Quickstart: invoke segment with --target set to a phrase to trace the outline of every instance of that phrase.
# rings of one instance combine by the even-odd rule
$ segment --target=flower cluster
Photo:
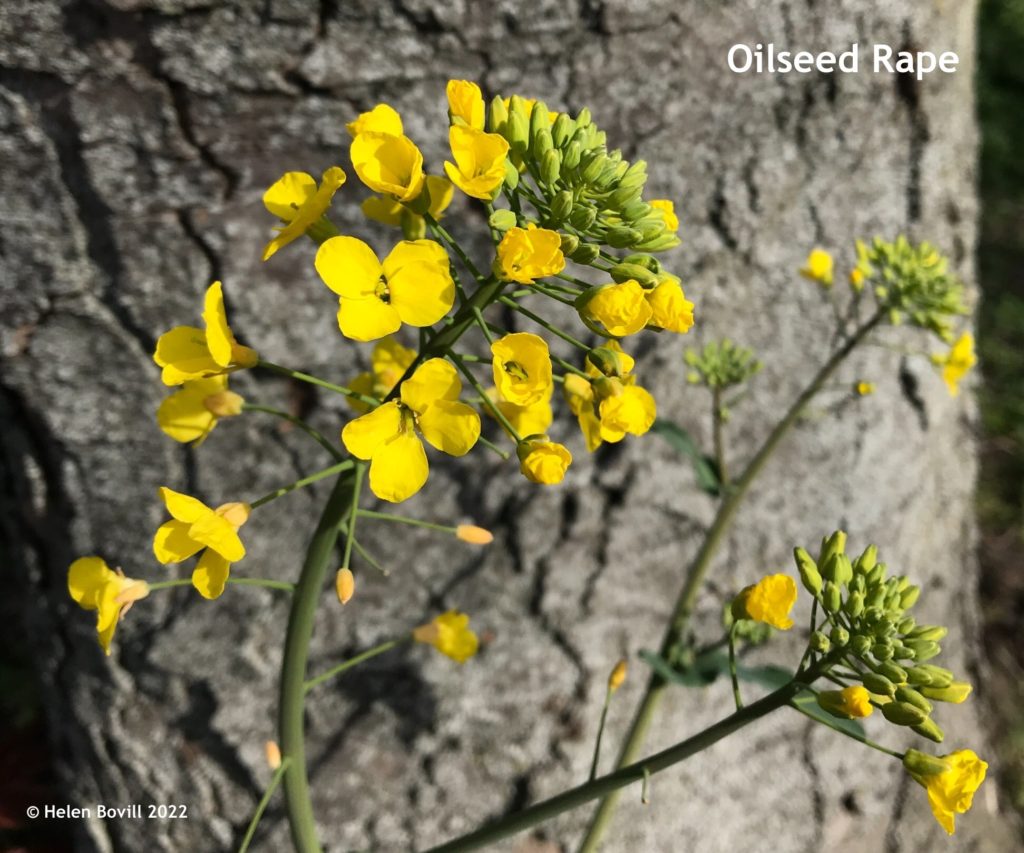
[[[712,390],[720,390],[739,385],[749,380],[763,368],[762,362],[756,358],[753,350],[738,345],[729,339],[708,342],[701,350],[688,349],[684,355],[685,362],[690,369],[686,379],[692,384],[703,385]]]

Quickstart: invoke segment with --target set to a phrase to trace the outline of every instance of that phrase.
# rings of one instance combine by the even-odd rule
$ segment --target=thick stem
[[[855,332],[825,363],[773,430],[726,494],[698,552],[688,571],[661,646],[661,656],[675,664],[684,641],[687,627],[699,592],[712,561],[750,487],[778,445],[797,421],[810,401],[849,355],[881,321],[884,315],[879,311]],[[618,763],[620,767],[634,761],[642,746],[652,719],[666,687],[666,682],[656,673],[652,672],[643,698],[624,741]],[[579,849],[583,853],[595,851],[614,811],[617,797],[614,793],[601,802]]]
[[[345,475],[338,478],[322,513],[310,544],[292,602],[288,623],[280,682],[279,727],[280,745],[289,765],[284,777],[285,802],[294,846],[298,853],[320,853],[309,790],[306,766],[304,732],[304,704],[306,672],[310,642],[318,599],[323,588],[339,532],[353,499],[354,475]]]
[[[696,735],[663,751],[515,813],[460,838],[431,849],[428,853],[460,853],[485,847],[590,801],[609,794],[691,757],[738,730],[788,703],[804,686],[800,683],[793,681],[778,690],[747,706]]]

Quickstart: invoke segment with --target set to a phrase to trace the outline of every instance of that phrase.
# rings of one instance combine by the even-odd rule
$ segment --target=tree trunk
[[[257,413],[225,423],[195,452],[165,440],[152,416],[164,392],[151,358],[155,337],[172,325],[197,322],[203,289],[223,278],[238,336],[271,360],[344,382],[365,366],[368,348],[347,344],[336,331],[334,297],[318,282],[308,242],[259,262],[271,226],[260,193],[282,171],[344,165],[351,176],[335,203],[342,231],[394,240],[360,221],[362,190],[347,163],[345,122],[382,99],[395,104],[435,172],[446,155],[444,84],[450,77],[478,79],[487,91],[543,98],[552,108],[590,107],[612,144],[648,161],[652,194],[676,200],[684,245],[670,257],[699,313],[690,338],[644,337],[637,368],[668,416],[710,444],[708,399],[685,384],[682,349],[720,334],[757,348],[766,366],[729,425],[729,458],[741,465],[827,353],[832,313],[815,288],[794,274],[813,244],[836,250],[842,276],[857,236],[906,234],[935,242],[972,282],[976,203],[972,2],[608,0],[327,2],[162,0],[6,0],[0,10],[0,156],[4,165],[0,236],[3,540],[9,597],[4,634],[34,651],[65,797],[73,805],[186,804],[187,820],[81,820],[75,827],[80,850],[212,850],[236,847],[268,777],[262,744],[275,736],[276,686],[287,604],[280,593],[233,587],[214,604],[185,589],[157,593],[131,610],[109,659],[98,651],[90,618],[68,600],[64,576],[73,557],[94,552],[150,581],[176,575],[155,565],[149,541],[163,514],[155,491],[164,484],[219,502],[254,497],[327,464],[316,444]],[[542,490],[483,451],[450,465],[433,458],[431,483],[405,509],[443,524],[470,520],[496,530],[496,543],[483,551],[415,531],[366,527],[366,546],[393,572],[385,579],[363,564],[356,597],[343,611],[325,593],[311,658],[314,672],[452,606],[467,610],[490,641],[463,669],[419,646],[391,654],[309,694],[308,727],[315,808],[326,849],[418,850],[585,778],[607,673],[620,655],[632,657],[630,677],[608,716],[606,765],[646,678],[635,651],[653,646],[714,504],[696,488],[691,468],[654,435],[587,455],[563,406],[553,431],[577,456],[565,486]],[[857,354],[839,381],[875,381],[878,393],[854,403],[838,388],[787,441],[750,497],[714,570],[695,622],[703,637],[715,638],[723,601],[761,573],[788,568],[790,549],[843,526],[856,546],[876,541],[889,563],[924,584],[927,618],[950,624],[950,666],[979,678],[972,494],[976,411],[969,395],[951,400],[926,359],[875,347]],[[923,794],[896,763],[783,711],[653,780],[650,806],[628,790],[608,839],[607,850],[932,850],[941,842]],[[734,75],[725,67],[728,48],[739,41],[813,50],[848,48],[851,43],[960,52],[961,70],[918,82],[910,75]],[[294,580],[327,487],[314,487],[258,512],[245,530],[249,553],[238,573]],[[649,749],[661,748],[727,714],[731,701],[727,683],[673,693],[657,720]],[[1008,849],[991,782],[956,836],[966,849]],[[951,748],[985,745],[979,701],[942,710]],[[294,388],[257,372],[232,383],[249,401],[281,406]],[[535,837],[572,843],[590,815],[584,809],[542,828]],[[258,849],[287,849],[285,819],[272,805],[258,836]],[[321,397],[309,417],[335,438],[345,406]],[[456,234],[481,233],[484,222],[457,202],[447,219]],[[794,630],[759,654],[795,664],[801,641]],[[895,330],[891,342],[920,349],[923,335]],[[892,744],[899,734],[874,719],[868,731]]]

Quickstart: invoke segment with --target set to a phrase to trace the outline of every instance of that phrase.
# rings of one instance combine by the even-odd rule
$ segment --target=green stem
[[[286,805],[293,843],[297,853],[320,853],[321,849],[317,836],[307,777],[304,735],[304,703],[307,662],[317,603],[323,588],[341,526],[352,503],[354,488],[354,476],[344,476],[338,478],[321,515],[308,549],[289,615],[281,674],[279,709],[279,737],[282,750],[290,762],[284,781]]]
[[[259,412],[273,415],[289,422],[303,430],[323,447],[338,461],[342,461],[344,457],[343,453],[333,445],[318,431],[302,419],[285,411],[267,406],[243,403],[243,411]]]
[[[238,853],[246,853],[252,841],[259,823],[268,805],[271,798],[289,765],[289,761],[286,757],[275,771],[258,805],[239,848]]]
[[[368,510],[359,510],[358,516],[384,521],[399,523],[428,529],[443,532],[453,536],[456,532],[456,527],[443,525],[403,516],[392,514]]]
[[[226,580],[227,584],[234,585],[259,587],[290,592],[294,591],[295,585],[290,582],[256,578],[236,577],[230,577]],[[193,581],[189,578],[185,578],[151,583],[147,584],[150,591],[179,587],[191,586]]]
[[[751,723],[787,704],[804,686],[793,680],[778,690],[747,706],[701,732],[669,748],[640,761],[626,765],[617,770],[520,811],[509,815],[460,838],[431,849],[428,853],[460,853],[485,847],[595,799],[602,797],[685,760]]]
[[[486,278],[472,261],[461,247],[440,223],[428,213],[423,216],[428,225],[435,234],[453,250],[460,259],[465,267],[474,277],[478,283],[483,282]]]
[[[729,482],[725,456],[724,441],[724,420],[722,412],[722,404],[721,389],[715,387],[712,392],[712,417],[714,454],[720,482],[724,493]]]
[[[312,688],[372,658],[382,654],[408,641],[410,638],[401,638],[387,641],[357,655],[306,681],[303,689],[308,692]]]
[[[483,387],[458,355],[450,351],[449,354],[456,366],[479,395],[482,403],[515,441],[519,443],[521,438],[513,425],[500,409],[488,395]]]
[[[879,311],[856,331],[845,344],[828,359],[767,438],[723,500],[698,552],[689,568],[661,646],[661,656],[673,663],[682,649],[689,620],[699,592],[712,561],[751,485],[780,443],[797,421],[809,402],[850,354],[882,320],[884,315]],[[623,744],[618,763],[619,767],[634,761],[642,746],[655,712],[668,684],[656,673],[652,672],[643,697]],[[580,847],[581,853],[594,853],[613,814],[618,797],[613,794],[602,801],[590,824]]]
[[[600,717],[598,730],[596,737],[593,758],[588,779],[592,781],[596,778],[598,769],[601,749],[602,739],[606,723],[611,699],[613,691],[610,686],[606,689],[606,693]]]
[[[291,492],[299,489],[330,476],[354,468],[356,463],[351,460],[346,460],[335,465],[298,480],[291,484],[279,488],[265,495],[251,503],[251,508],[255,509]]]
[[[856,741],[895,758],[902,760],[903,754],[888,748],[854,732],[836,725],[825,719],[807,711],[790,701],[790,706],[800,713],[812,720],[825,726]]]
[[[729,666],[735,703],[737,711],[744,707],[740,690],[736,661],[735,641],[736,633],[736,626],[735,622],[728,634],[728,654]]]
[[[373,408],[380,406],[380,400],[356,392],[349,388],[331,383],[314,376],[269,362],[261,359],[257,366],[290,378],[312,384],[359,401]]]
[[[362,461],[355,464],[352,480],[352,496],[348,522],[345,528],[345,544],[342,564],[341,568],[346,569],[350,568],[352,552],[355,541],[355,534],[359,510],[359,500],[363,481],[368,465]]]

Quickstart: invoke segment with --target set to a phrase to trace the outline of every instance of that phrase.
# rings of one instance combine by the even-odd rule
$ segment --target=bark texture
[[[151,417],[164,392],[150,358],[156,336],[171,325],[196,321],[203,288],[223,278],[236,330],[269,359],[343,381],[364,366],[368,348],[345,345],[335,327],[333,298],[315,278],[311,245],[294,245],[263,266],[258,251],[270,230],[259,195],[283,170],[347,165],[344,123],[384,98],[395,104],[435,170],[445,155],[444,81],[453,76],[480,80],[486,90],[540,97],[556,108],[589,106],[614,143],[651,163],[651,190],[676,200],[686,239],[673,260],[700,312],[692,337],[644,338],[638,365],[662,410],[708,442],[708,401],[682,382],[682,348],[723,333],[759,349],[767,365],[730,427],[731,457],[739,462],[762,438],[827,351],[830,310],[794,273],[812,244],[847,250],[855,236],[904,233],[936,242],[971,282],[975,233],[975,131],[972,106],[973,2],[606,0],[321,1],[7,0],[0,7],[0,237],[3,535],[10,632],[34,647],[67,800],[76,804],[185,803],[187,821],[81,821],[80,850],[214,851],[235,846],[267,779],[262,743],[273,735],[285,600],[267,591],[235,588],[213,604],[184,589],[157,594],[133,610],[109,659],[97,650],[90,619],[66,598],[65,570],[75,555],[100,552],[135,576],[162,578],[149,553],[162,483],[219,501],[254,497],[328,463],[314,443],[257,414],[226,423],[196,452],[165,440]],[[358,595],[343,613],[325,594],[312,655],[313,672],[452,605],[469,611],[491,639],[481,657],[461,669],[421,647],[397,652],[315,692],[308,711],[314,803],[327,849],[418,850],[585,778],[607,671],[620,655],[655,646],[685,565],[714,509],[686,465],[653,435],[587,456],[562,410],[554,432],[569,439],[577,459],[563,488],[536,489],[484,452],[450,466],[433,460],[432,482],[406,509],[430,520],[472,520],[496,530],[496,544],[482,551],[416,532],[367,525],[366,544],[393,573],[360,572]],[[861,352],[840,378],[876,381],[878,394],[854,405],[838,389],[783,447],[749,500],[714,570],[695,625],[713,636],[723,599],[760,573],[788,566],[790,548],[841,526],[926,586],[925,615],[951,625],[952,665],[979,677],[971,506],[974,409],[969,395],[951,401],[926,360],[876,348]],[[947,846],[919,791],[896,763],[782,712],[653,781],[651,806],[628,792],[608,840],[608,850],[929,850]],[[731,75],[724,62],[730,44],[762,42],[821,51],[854,43],[960,52],[961,71],[919,83],[907,75]],[[258,513],[245,531],[251,551],[238,572],[293,580],[326,489],[312,488]],[[665,746],[728,713],[729,687],[675,693],[659,716],[650,749]],[[949,849],[1009,850],[991,782]],[[985,744],[977,701],[941,712],[954,747]],[[547,851],[543,841],[572,842],[589,814],[584,809],[506,847]],[[645,678],[636,660],[609,718],[608,759]],[[250,401],[281,405],[290,389],[274,376],[244,375],[234,384]],[[283,815],[272,806],[257,839],[261,850],[287,849]],[[352,171],[338,203],[342,227],[363,234]],[[336,435],[345,406],[322,397],[310,417],[327,435]],[[780,636],[766,655],[795,662],[799,637]],[[482,231],[482,219],[460,220],[458,204],[449,219],[456,232]],[[893,729],[870,719],[869,732],[893,742]],[[921,335],[896,331],[894,344],[919,346]]]

